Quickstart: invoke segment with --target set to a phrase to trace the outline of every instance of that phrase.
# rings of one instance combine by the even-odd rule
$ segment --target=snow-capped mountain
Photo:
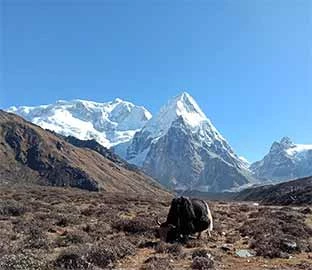
[[[203,191],[219,191],[239,186],[251,182],[251,178],[248,170],[246,161],[237,156],[229,144],[208,119],[191,96],[187,93],[183,93],[173,98],[165,105],[161,109],[157,116],[148,121],[142,129],[136,133],[130,143],[121,145],[114,147],[115,151],[131,163],[135,164],[142,168],[146,172],[157,179],[163,184],[178,189],[197,189]]]
[[[16,107],[10,107],[7,111],[15,113],[32,122],[46,129],[52,130],[66,136],[70,135],[82,139],[95,139],[104,146],[109,147],[131,140],[136,131],[140,130],[148,120],[152,117],[149,111],[142,107],[120,99],[116,99],[113,101],[105,103],[100,103],[84,100],[58,101],[54,104],[30,107],[26,106]]]
[[[312,145],[300,144],[294,144],[289,137],[283,137],[280,142],[274,142],[271,147],[269,153],[261,160],[251,164],[250,168],[256,177],[270,180],[279,181],[288,180],[296,178],[300,178],[312,175]]]

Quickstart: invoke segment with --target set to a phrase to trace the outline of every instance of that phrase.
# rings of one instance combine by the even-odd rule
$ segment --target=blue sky
[[[98,101],[107,101],[119,97],[146,106],[153,114],[171,97],[184,90],[188,91],[197,101],[203,110],[238,153],[253,161],[263,157],[273,141],[285,135],[290,136],[297,143],[312,143],[312,0],[232,0],[180,1],[94,0],[0,0],[1,23],[0,28],[0,109],[13,105],[35,105],[51,103],[59,99],[86,99]]]

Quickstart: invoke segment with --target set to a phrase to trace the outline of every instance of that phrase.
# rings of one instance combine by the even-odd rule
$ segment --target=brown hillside
[[[38,184],[58,186],[69,186],[94,191],[102,190],[112,192],[150,194],[158,196],[170,196],[154,180],[139,171],[129,169],[123,164],[116,163],[97,152],[90,149],[77,147],[67,142],[60,137],[33,124],[28,122],[16,115],[0,110],[0,181],[3,183],[34,184]]]
[[[279,205],[312,205],[312,177],[303,178],[282,183],[274,185],[269,185],[252,188],[246,189],[242,191],[237,195],[235,199],[237,200],[254,201],[258,201],[264,204]]]

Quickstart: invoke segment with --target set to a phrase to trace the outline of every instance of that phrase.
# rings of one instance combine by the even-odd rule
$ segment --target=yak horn
[[[157,225],[161,225],[161,223],[159,221],[158,217],[156,217],[156,221]]]

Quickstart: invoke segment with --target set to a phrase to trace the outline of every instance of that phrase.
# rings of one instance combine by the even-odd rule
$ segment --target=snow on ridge
[[[291,156],[293,156],[300,153],[312,150],[312,145],[304,144],[294,144],[294,146],[290,148],[286,149],[286,153]]]
[[[102,103],[80,99],[76,99],[68,101],[64,100],[59,100],[52,104],[35,106],[23,106],[17,107],[13,106],[7,109],[7,111],[17,114],[34,123],[44,128],[49,129],[64,135],[71,135],[81,139],[95,139],[104,146],[109,147],[131,140],[135,132],[142,128],[145,123],[152,117],[151,113],[142,106],[137,106],[130,102],[118,98],[109,102]]]

